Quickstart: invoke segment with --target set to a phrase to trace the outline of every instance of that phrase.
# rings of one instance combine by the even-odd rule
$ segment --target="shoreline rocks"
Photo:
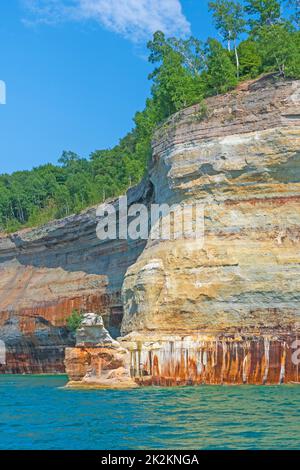
[[[169,333],[134,332],[125,337],[119,338],[117,345],[106,348],[100,346],[67,348],[65,362],[70,381],[67,387],[76,388],[134,388],[142,386],[235,385],[276,385],[300,382],[300,366],[292,359],[300,359],[299,344],[296,334],[260,335],[250,335],[194,332],[190,335]]]
[[[125,349],[116,341],[112,339],[108,332],[104,327],[102,316],[92,313],[83,314],[83,319],[76,335],[76,346],[73,348],[66,348],[65,353],[65,362],[66,372],[69,378],[68,388],[128,388],[136,388],[137,384],[130,375],[129,358],[129,352]]]

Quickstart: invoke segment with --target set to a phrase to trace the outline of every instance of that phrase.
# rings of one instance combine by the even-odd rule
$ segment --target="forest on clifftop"
[[[72,151],[64,151],[57,165],[46,164],[29,171],[18,171],[10,175],[0,174],[0,231],[11,232],[27,226],[40,225],[55,218],[61,218],[80,211],[87,207],[124,193],[129,187],[139,182],[145,173],[151,153],[151,142],[155,129],[172,114],[195,103],[200,103],[207,97],[225,93],[235,88],[239,82],[258,77],[263,74],[273,72],[280,78],[300,79],[300,0],[248,0],[244,2],[236,0],[216,0],[208,2],[219,38],[208,38],[205,44],[195,37],[184,39],[166,38],[163,32],[157,31],[147,45],[149,52],[149,62],[154,66],[149,78],[152,82],[151,95],[146,102],[144,110],[135,114],[133,128],[114,148],[94,151],[88,159],[82,158]]]

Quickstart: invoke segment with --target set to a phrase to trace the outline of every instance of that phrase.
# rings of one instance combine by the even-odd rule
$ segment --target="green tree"
[[[204,65],[204,55],[201,42],[197,39],[193,37],[188,38],[190,39],[184,40],[173,37],[168,40],[170,47],[181,56],[182,62],[183,67],[187,70],[189,74],[195,77],[199,77]]]
[[[215,0],[209,2],[209,8],[213,13],[213,18],[217,29],[220,33],[224,41],[227,43],[228,51],[231,51],[231,43],[233,42],[234,53],[235,55],[237,77],[239,78],[239,70],[240,66],[237,42],[239,37],[245,30],[246,22],[244,18],[244,10],[243,6],[239,1],[233,0]]]
[[[226,51],[218,41],[214,39],[210,39],[207,44],[206,55],[206,70],[203,74],[205,78],[208,96],[224,93],[236,86],[237,82],[235,68],[231,61],[228,51]]]
[[[72,312],[72,313],[68,319],[67,320],[67,325],[68,329],[72,331],[76,331],[80,326],[84,315],[77,310],[75,308]]]
[[[65,217],[70,215],[72,210],[72,203],[71,199],[70,194],[67,187],[65,186],[60,185],[57,190],[55,196],[55,204],[57,208],[57,210],[56,214],[58,218]]]
[[[191,67],[187,59],[190,54],[189,47],[195,43],[181,42],[172,40],[166,40],[164,33],[160,32],[156,32],[152,41],[148,42],[148,48],[150,52],[149,61],[154,64],[159,64],[149,76],[153,81],[152,91],[154,103],[158,108],[158,113],[162,120],[178,110],[200,101],[202,97],[201,83],[199,79],[199,75],[195,73],[195,67]]]
[[[243,79],[250,78],[255,78],[261,72],[262,68],[262,58],[259,52],[259,48],[257,42],[250,39],[247,39],[239,44],[238,49],[240,60],[240,74]]]
[[[260,27],[275,25],[281,22],[281,0],[247,0],[245,10],[250,16],[249,22],[253,35],[257,32]]]
[[[260,48],[264,69],[266,71],[271,71],[278,72],[281,77],[288,78],[300,78],[300,41],[299,32],[291,31],[283,24],[277,24],[279,25],[265,26],[259,29],[258,41]]]
[[[204,45],[196,38],[182,39],[174,38],[166,38],[162,32],[156,32],[148,44],[149,52],[149,61],[154,70],[149,77],[152,81],[151,96],[147,99],[144,109],[135,114],[133,129],[112,148],[97,150],[91,154],[90,159],[82,158],[72,151],[64,151],[57,165],[43,165],[28,171],[19,171],[9,175],[0,175],[0,230],[13,231],[23,227],[41,224],[54,218],[63,217],[109,198],[116,197],[125,192],[127,188],[140,181],[144,174],[151,156],[151,143],[156,127],[172,114],[190,105],[201,102],[203,97],[224,93],[234,88],[240,78],[254,78],[263,72],[276,72],[283,78],[300,78],[300,34],[298,29],[299,23],[299,0],[284,0],[292,14],[292,21],[286,21],[287,13],[282,19],[280,10],[281,0],[247,0],[246,8],[249,17],[250,35],[237,45],[245,28],[245,22],[243,14],[243,2],[236,0],[212,0],[209,4],[217,29],[228,49],[215,39],[209,39]],[[205,109],[204,103],[200,109]]]

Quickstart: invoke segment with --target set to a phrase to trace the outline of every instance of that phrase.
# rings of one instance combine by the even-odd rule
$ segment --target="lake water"
[[[101,450],[152,449],[300,449],[300,387],[296,385],[284,386],[212,386],[169,388],[147,388],[125,391],[75,391],[63,389],[67,377],[39,376],[0,376],[0,449],[96,449]]]

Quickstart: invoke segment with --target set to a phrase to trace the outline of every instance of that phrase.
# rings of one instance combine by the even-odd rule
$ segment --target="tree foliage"
[[[253,78],[257,77],[262,69],[262,59],[257,42],[250,39],[245,39],[247,40],[241,42],[238,47],[238,51],[240,58],[240,75],[245,79],[249,78]]]
[[[236,74],[238,79],[240,64],[237,44],[237,40],[245,30],[246,23],[244,15],[244,7],[242,3],[236,0],[215,0],[209,2],[209,9],[213,12],[213,16],[216,28],[220,33],[223,39],[227,44],[228,50],[231,51],[231,43],[233,43],[236,65]]]
[[[245,10],[250,16],[249,23],[250,28],[255,32],[259,28],[265,26],[269,26],[277,24],[281,21],[281,4],[280,0],[247,0]]]
[[[224,49],[218,41],[214,39],[210,39],[207,44],[206,55],[206,69],[204,73],[208,96],[220,94],[224,93],[235,87],[237,83],[236,73],[235,68],[230,58],[228,51]]]
[[[76,332],[76,331],[80,326],[84,315],[77,310],[75,308],[72,312],[72,313],[68,319],[67,320],[67,326],[70,331]]]
[[[265,70],[277,71],[282,77],[289,78],[300,78],[300,37],[299,32],[291,31],[283,24],[276,24],[278,25],[266,26],[260,28],[258,36],[258,41]]]

